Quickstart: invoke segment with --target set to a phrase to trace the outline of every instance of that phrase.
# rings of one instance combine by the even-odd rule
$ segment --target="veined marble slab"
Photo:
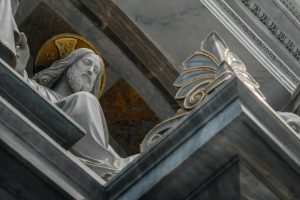
[[[180,67],[182,61],[198,48],[202,39],[211,32],[214,31],[222,35],[230,49],[237,54],[246,65],[248,70],[261,85],[261,89],[267,98],[268,103],[275,109],[281,109],[290,98],[290,94],[294,92],[299,84],[299,79],[300,71],[299,62],[270,32],[254,15],[251,11],[247,10],[241,0],[174,0],[167,0],[163,2],[156,0],[150,2],[143,0],[128,0],[124,1],[114,1],[134,22],[172,57]],[[293,20],[288,14],[284,6],[280,6],[281,0],[268,0],[264,1],[256,1],[274,21],[293,41],[298,41],[297,31],[298,29]]]

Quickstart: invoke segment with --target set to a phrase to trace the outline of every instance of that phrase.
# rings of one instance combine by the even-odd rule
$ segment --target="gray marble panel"
[[[257,178],[254,170],[254,173],[246,167],[247,165],[243,164],[243,160],[242,162],[241,160],[239,168],[240,174],[240,195],[241,199],[250,200],[254,199],[257,200],[267,200],[265,199],[272,200],[279,200],[279,197],[275,194],[262,182]]]
[[[236,157],[230,161],[230,162],[219,171],[214,174],[206,183],[202,185],[190,194],[186,199],[202,199],[235,200],[267,200],[279,200],[279,198],[247,168],[243,163],[238,157]]]
[[[12,193],[1,187],[0,188],[0,197],[6,200],[17,200],[17,199]]]
[[[239,173],[239,164],[237,159],[234,159],[228,163],[224,168],[219,171],[215,173],[215,175],[211,177],[209,181],[202,185],[190,194],[186,199],[189,200],[197,199],[206,200],[216,199],[221,200],[239,200],[240,198],[240,189],[239,180],[240,182]]]
[[[19,0],[19,6],[15,16],[16,23],[19,25],[28,17],[31,13],[41,2],[41,0],[28,1],[24,0]]]
[[[261,86],[262,91],[268,99],[268,103],[275,109],[280,109],[287,101],[290,97],[290,92],[266,70],[266,69],[241,43],[199,0],[167,0],[162,3],[161,1],[157,0],[152,1],[140,0],[132,0],[120,1],[114,1],[133,21],[163,49],[176,61],[179,71],[182,62],[197,49],[200,47],[201,42],[210,32],[215,31],[219,33],[226,42],[230,50],[238,55],[245,63],[249,72],[251,73]]]
[[[0,151],[0,157],[2,163],[0,169],[0,174],[1,184],[5,187],[6,191],[10,191],[11,195],[18,199],[34,200],[45,199],[50,200],[55,199],[59,200],[68,199],[72,199],[72,196],[68,194],[61,194],[52,186],[41,180],[40,177],[30,171],[9,153],[1,148]],[[0,198],[4,200],[9,196],[3,192],[0,192]],[[10,133],[9,131],[0,126],[2,131],[5,131],[6,133]],[[80,195],[74,195],[73,197],[80,197]],[[2,142],[2,146],[6,146]]]
[[[211,27],[216,27],[221,24],[213,17],[209,19],[210,13],[198,0],[165,0],[163,3],[158,0],[151,1],[141,0],[117,0],[115,2],[147,35],[151,36],[157,45],[161,46],[176,62],[178,67],[177,71],[181,71],[181,63],[198,48],[199,48],[202,40],[204,38],[212,31]]]

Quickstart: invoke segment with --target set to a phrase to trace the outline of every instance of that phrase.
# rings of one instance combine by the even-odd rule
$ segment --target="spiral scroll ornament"
[[[201,48],[183,62],[183,71],[175,81],[174,86],[179,89],[176,94],[175,99],[183,102],[182,107],[176,115],[160,123],[150,131],[144,139],[141,145],[141,151],[143,151],[147,148],[154,145],[166,135],[174,128],[179,124],[183,117],[189,113],[193,109],[198,106],[201,106],[209,96],[213,93],[225,82],[235,76],[245,83],[260,99],[265,99],[262,93],[260,92],[258,83],[254,79],[247,71],[243,62],[239,59],[237,55],[229,51],[224,41],[220,38],[218,34],[213,32],[202,42]]]

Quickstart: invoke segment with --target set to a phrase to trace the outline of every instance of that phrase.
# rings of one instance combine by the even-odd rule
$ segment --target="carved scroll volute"
[[[175,87],[179,88],[179,89],[175,97],[179,101],[183,100],[183,105],[184,109],[189,110],[196,106],[205,99],[207,95],[205,89],[215,78],[216,71],[217,67],[217,63],[207,54],[202,52],[196,52],[183,63],[184,72],[175,80],[174,85]]]
[[[179,89],[174,99],[183,100],[183,106],[185,110],[190,110],[198,105],[205,100],[209,93],[213,91],[215,87],[219,86],[220,82],[224,82],[225,75],[232,75],[230,68],[226,63],[222,63],[223,60],[225,60],[226,53],[228,50],[226,45],[224,41],[215,33],[211,33],[202,43],[200,50],[196,52],[191,56],[183,62],[183,66],[184,72],[178,77],[174,83],[175,87],[179,88]]]
[[[154,145],[165,134],[172,128],[176,127],[184,116],[191,110],[200,104],[204,102],[206,98],[225,82],[235,76],[236,76],[246,84],[260,98],[264,99],[264,95],[260,92],[258,83],[254,79],[246,70],[246,68],[244,64],[234,53],[230,52],[225,43],[216,33],[211,33],[202,43],[201,48],[183,62],[183,71],[175,81],[174,86],[179,89],[174,99],[179,101],[183,101],[183,106],[180,112],[175,115],[175,116],[168,119],[159,124],[150,131],[144,139],[141,145],[141,151],[142,151],[149,147]]]

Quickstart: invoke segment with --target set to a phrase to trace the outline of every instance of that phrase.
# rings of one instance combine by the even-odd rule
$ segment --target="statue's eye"
[[[88,66],[92,64],[92,62],[88,59],[84,59],[83,61],[85,65],[89,65]]]

